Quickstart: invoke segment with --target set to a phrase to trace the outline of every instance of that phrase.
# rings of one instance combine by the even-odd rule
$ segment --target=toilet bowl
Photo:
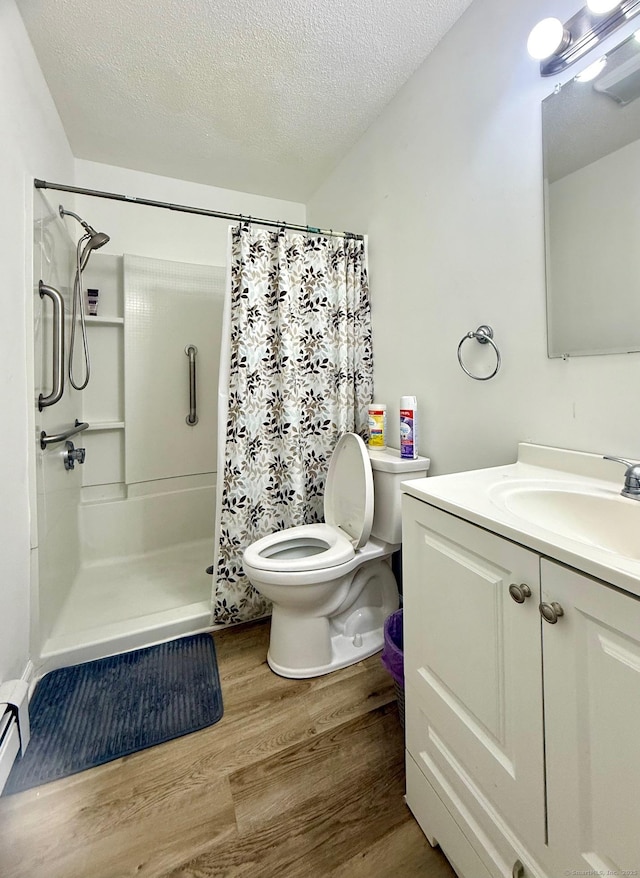
[[[429,459],[405,460],[394,449],[367,450],[361,438],[353,433],[345,433],[339,440],[332,455],[327,476],[324,501],[324,523],[289,528],[266,536],[250,545],[243,554],[244,571],[255,588],[273,603],[268,665],[279,675],[292,678],[304,678],[322,675],[357,662],[380,650],[383,645],[383,625],[386,618],[399,607],[398,587],[390,565],[391,554],[401,547],[400,481],[427,475]]]

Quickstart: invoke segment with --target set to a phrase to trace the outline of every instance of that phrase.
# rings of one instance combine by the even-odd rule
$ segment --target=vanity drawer
[[[462,878],[491,878],[491,874],[484,866],[478,855],[465,836],[456,822],[416,764],[411,755],[407,751],[406,758],[407,792],[406,798],[407,804],[431,845],[440,847],[458,875]]]
[[[414,794],[409,793],[409,789],[421,788],[420,778],[430,787],[437,798],[454,817],[465,838],[477,854],[489,874],[495,878],[511,878],[512,874],[524,878],[549,878],[548,873],[528,852],[507,821],[474,780],[468,768],[447,746],[441,735],[428,718],[415,693],[408,689],[405,694],[407,742],[407,778],[408,802],[413,811]],[[438,840],[437,829],[425,819],[423,830]],[[523,871],[517,872],[517,862],[523,864]],[[409,770],[413,773],[410,785]]]

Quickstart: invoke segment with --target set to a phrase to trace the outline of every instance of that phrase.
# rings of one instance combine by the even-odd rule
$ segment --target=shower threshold
[[[144,555],[107,560],[82,567],[73,583],[41,652],[41,662],[45,670],[80,661],[84,661],[211,629],[211,594],[212,580],[205,570],[211,562],[212,540],[207,539],[174,546]]]

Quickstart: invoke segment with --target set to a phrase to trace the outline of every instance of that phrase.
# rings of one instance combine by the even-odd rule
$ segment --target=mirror
[[[542,102],[547,288],[548,357],[562,357],[640,351],[640,99],[640,42],[631,36],[608,54],[605,68],[591,81],[570,80]]]

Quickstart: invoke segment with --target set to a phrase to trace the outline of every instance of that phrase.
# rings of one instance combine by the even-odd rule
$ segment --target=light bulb
[[[543,60],[550,57],[563,47],[568,40],[568,35],[561,21],[556,18],[547,18],[540,21],[531,31],[527,43],[527,49],[530,56],[537,60]]]
[[[603,14],[608,12],[620,5],[620,0],[587,0],[587,6],[589,10],[595,14]]]
[[[596,78],[606,65],[607,61],[606,56],[602,57],[591,64],[575,77],[576,81],[581,83],[588,82]]]

